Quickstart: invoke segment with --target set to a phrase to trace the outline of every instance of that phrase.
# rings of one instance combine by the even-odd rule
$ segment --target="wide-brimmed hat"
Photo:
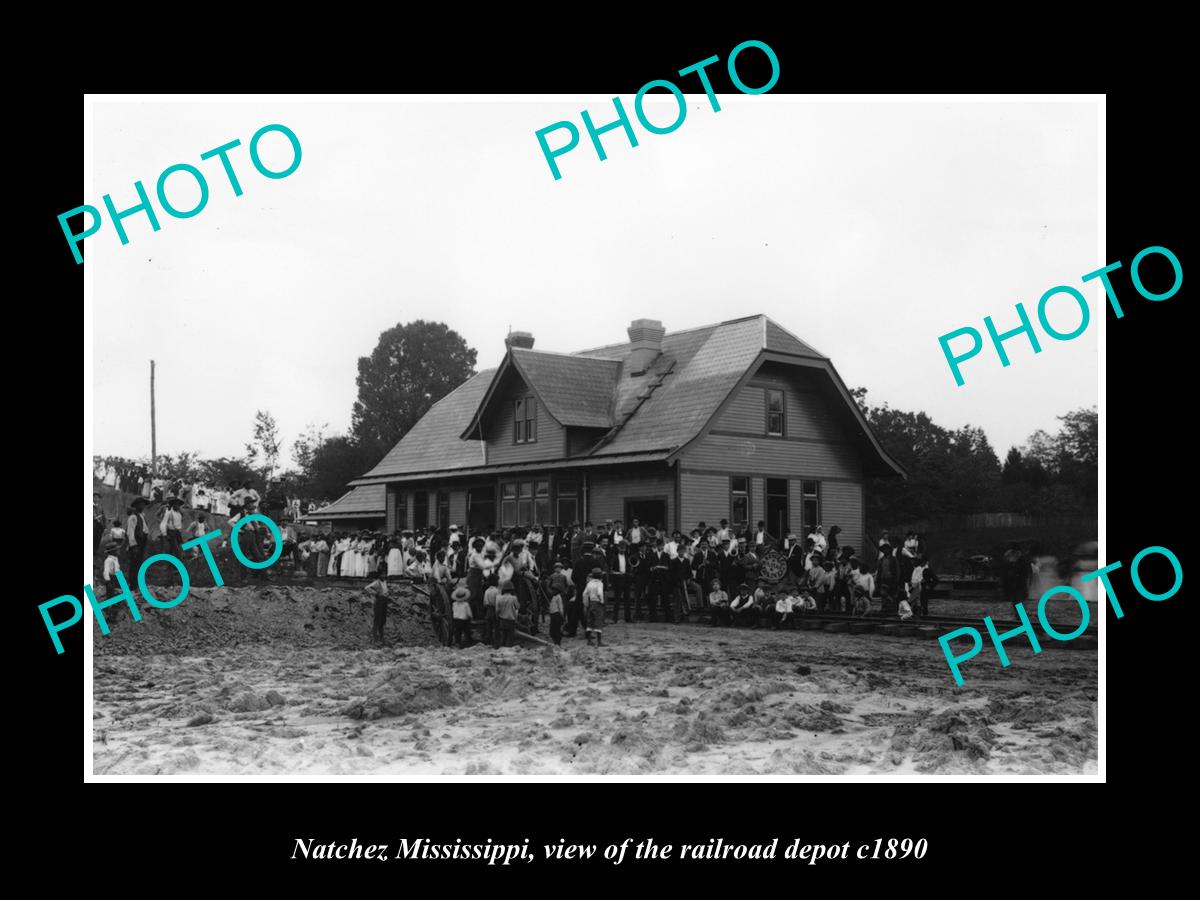
[[[554,567],[557,571],[557,569],[562,569],[564,568],[564,564],[560,561],[556,562],[555,561]]]
[[[178,505],[183,506],[183,501],[181,497],[175,496],[171,496],[167,498],[166,503],[169,505]]]
[[[452,599],[455,601],[463,601],[470,600],[471,596],[471,593],[469,589],[463,587],[459,587],[454,590],[452,594]]]
[[[514,586],[512,580],[505,580],[499,584],[499,587],[502,592],[514,590]]]
[[[148,505],[150,501],[147,498],[140,496],[132,498],[130,505],[135,507]]]
[[[598,567],[594,567],[589,574],[592,578],[599,578],[603,577],[603,571]]]

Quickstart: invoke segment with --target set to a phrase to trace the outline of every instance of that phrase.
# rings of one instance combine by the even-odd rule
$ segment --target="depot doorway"
[[[633,520],[637,519],[642,527],[652,526],[660,531],[667,528],[667,497],[656,497],[654,498],[626,498],[624,502],[624,523],[626,530],[632,526]]]

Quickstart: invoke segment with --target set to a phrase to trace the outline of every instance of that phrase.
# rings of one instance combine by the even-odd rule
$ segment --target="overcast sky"
[[[135,179],[152,194],[159,173],[172,163],[190,162],[209,176],[209,205],[192,219],[161,218],[155,233],[141,213],[125,220],[131,243],[121,246],[109,221],[85,245],[94,280],[95,452],[133,457],[150,454],[148,360],[156,359],[159,452],[239,455],[259,408],[274,413],[288,447],[309,422],[348,431],[359,356],[369,354],[383,329],[419,318],[444,321],[477,350],[479,369],[498,364],[508,329],[533,331],[537,348],[567,352],[626,339],[625,328],[635,317],[659,318],[670,331],[763,312],[830,357],[848,386],[867,386],[871,401],[929,413],[942,426],[982,425],[1000,456],[1037,429],[1055,430],[1060,413],[1097,403],[1097,314],[1104,308],[1098,283],[1086,288],[1094,321],[1082,338],[1062,344],[1045,338],[1037,356],[1023,337],[1007,342],[1012,365],[1003,369],[990,349],[964,365],[966,386],[954,385],[937,336],[992,315],[1002,330],[1017,325],[1016,301],[1034,313],[1042,292],[1099,268],[1097,110],[1091,103],[815,103],[786,97],[721,95],[719,114],[702,95],[690,97],[686,121],[671,135],[650,135],[633,120],[640,146],[631,149],[620,129],[602,136],[609,158],[600,163],[587,140],[558,160],[564,177],[554,181],[533,133],[540,128],[590,110],[597,125],[612,120],[610,97],[561,98],[528,102],[97,102],[94,107],[94,184],[85,201],[99,207],[108,192],[119,210],[136,204]],[[252,133],[270,122],[290,126],[303,146],[303,161],[290,177],[271,181],[255,172],[246,150]],[[200,153],[237,138],[243,143],[230,154],[245,194],[235,198],[217,160],[199,161]],[[278,170],[291,159],[286,139],[274,133],[261,143],[265,163]],[[186,175],[172,175],[167,196],[186,210],[198,196]],[[1060,300],[1050,319],[1064,332],[1078,324],[1078,312]],[[669,123],[676,106],[671,98],[646,105],[653,122]]]

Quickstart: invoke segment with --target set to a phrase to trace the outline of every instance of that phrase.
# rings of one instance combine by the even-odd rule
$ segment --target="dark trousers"
[[[647,604],[651,603],[650,596],[653,589],[653,584],[650,578],[640,578],[634,581],[634,616],[635,620],[641,620],[643,616],[643,603]]]
[[[711,606],[712,614],[712,620],[711,625],[715,625],[720,624],[728,627],[731,623],[731,611],[728,606]]]
[[[628,574],[613,573],[611,577],[614,596],[613,614],[612,619],[614,623],[618,620],[619,610],[623,608],[625,622],[632,622],[630,592],[632,577]]]
[[[472,643],[471,624],[471,620],[467,619],[453,619],[454,639],[459,648],[464,648]]]
[[[484,621],[482,638],[483,642],[494,646],[498,646],[497,639],[498,635],[498,631],[496,614],[494,606],[485,606],[483,617]]]
[[[550,614],[549,630],[551,638],[555,645],[560,645],[563,633],[563,614],[555,612]]]
[[[93,519],[93,554],[98,554],[100,544],[105,529],[105,525],[103,520]]]
[[[146,542],[133,545],[128,548],[128,566],[125,568],[129,575],[130,580],[135,579],[137,576],[142,562],[146,554]]]
[[[372,634],[373,639],[382,642],[384,639],[384,632],[388,610],[389,599],[377,596],[374,600],[374,616]]]
[[[513,646],[515,641],[516,625],[516,621],[511,619],[499,619],[498,640],[493,646],[496,647],[502,646],[507,647]]]
[[[182,536],[180,530],[169,529],[165,532],[164,539],[164,552],[168,553],[180,559],[183,559],[182,540]]]
[[[579,599],[572,599],[568,601],[566,609],[566,627],[565,632],[568,637],[575,637],[579,627],[581,616],[581,603]]]

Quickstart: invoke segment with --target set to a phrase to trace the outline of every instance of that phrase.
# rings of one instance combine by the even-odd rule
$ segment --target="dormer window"
[[[534,396],[528,395],[514,400],[514,443],[519,444],[536,442],[536,430],[537,402]]]

